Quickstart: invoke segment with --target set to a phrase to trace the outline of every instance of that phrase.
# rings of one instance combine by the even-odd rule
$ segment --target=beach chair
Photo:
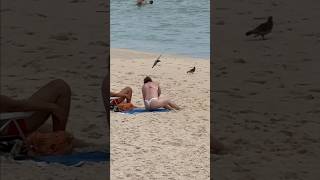
[[[18,120],[24,119],[31,116],[34,112],[11,112],[9,113],[0,113],[0,154],[4,152],[10,152],[10,153],[14,159],[19,158],[23,146],[23,142],[26,140],[26,136],[19,124]],[[6,135],[4,131],[5,131],[8,126],[13,123],[14,127],[18,130],[18,134],[16,135]]]
[[[118,99],[119,101],[120,97],[110,97],[110,104],[119,104]]]
[[[26,138],[26,136],[19,124],[18,121],[19,120],[24,119],[31,116],[34,113],[32,112],[11,112],[9,113],[0,113],[0,141],[8,140],[19,139],[25,140]],[[19,133],[18,135],[2,135],[4,134],[4,130],[12,123],[13,123],[17,129]]]
[[[119,101],[120,97],[110,97],[110,110],[118,111],[117,110],[117,105],[121,103]]]

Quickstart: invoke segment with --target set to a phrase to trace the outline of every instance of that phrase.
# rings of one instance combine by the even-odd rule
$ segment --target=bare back
[[[159,96],[159,84],[155,82],[147,82],[149,83],[145,83],[142,87],[142,91],[143,97],[144,100],[148,100],[152,98],[158,98]]]

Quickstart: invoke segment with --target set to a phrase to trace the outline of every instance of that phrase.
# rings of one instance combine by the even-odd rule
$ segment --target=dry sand
[[[213,64],[213,87],[212,91],[214,111],[213,115],[214,125],[214,130],[213,134],[230,148],[230,152],[225,155],[213,155],[213,180],[254,180],[276,180],[281,179],[294,180],[298,179],[309,180],[319,179],[320,173],[320,124],[319,120],[320,114],[320,63],[319,59],[320,41],[320,28],[319,24],[320,10],[320,2],[313,0],[300,1],[296,0],[290,1],[276,0],[270,1],[256,0],[252,1],[234,0],[214,1],[212,24],[213,46],[214,59]],[[272,14],[275,24],[272,34],[266,36],[268,40],[262,41],[252,37],[246,37],[244,33],[267,19]]]
[[[157,66],[151,68],[155,60],[160,54],[146,53],[121,49],[111,49],[111,91],[117,91],[126,86],[130,86],[133,90],[133,94],[132,103],[139,107],[144,107],[141,90],[144,78],[147,74],[155,81],[160,82],[161,91],[163,95],[170,98],[183,108],[180,112],[150,112],[133,115],[111,112],[111,179],[128,179],[132,180],[153,179],[169,179],[198,180],[209,179],[210,170],[209,154],[210,114],[209,88],[210,84],[209,76],[210,72],[209,64],[209,60],[199,59],[162,54],[161,61]],[[197,71],[193,74],[185,73],[195,65]]]
[[[27,98],[40,87],[53,79],[60,78],[64,80],[72,87],[72,100],[70,116],[67,130],[77,138],[96,145],[106,147],[106,116],[102,102],[100,89],[103,78],[107,71],[106,63],[108,46],[107,41],[108,34],[106,14],[95,11],[107,9],[104,0],[96,1],[20,1],[2,0],[1,5],[1,93],[16,98]],[[2,180],[37,179],[84,179],[107,179],[106,163],[87,163],[81,167],[67,167],[60,165],[39,165],[31,161],[24,161],[18,162],[2,157],[0,174]],[[43,128],[50,128],[50,123]],[[90,147],[86,149],[97,149]]]

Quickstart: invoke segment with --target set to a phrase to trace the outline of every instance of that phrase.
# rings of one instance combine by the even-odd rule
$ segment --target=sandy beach
[[[320,83],[319,79],[320,71],[319,51],[320,43],[320,29],[317,17],[319,17],[320,7],[319,1],[283,1],[279,0],[269,1],[256,0],[256,1],[227,0],[214,2],[212,23],[213,47],[213,74],[211,78],[213,83],[212,93],[214,110],[212,115],[214,123],[214,130],[213,135],[229,147],[230,152],[224,155],[213,155],[212,167],[213,179],[222,180],[232,179],[243,180],[254,179],[265,180],[296,180],[300,179],[309,180],[315,180],[319,178],[320,130],[319,116],[320,104]],[[266,36],[267,40],[263,41],[253,37],[246,37],[244,33],[265,21],[268,16],[273,16],[274,24],[273,32]]]
[[[209,80],[210,68],[208,59],[196,59],[180,56],[162,54],[160,63],[153,68],[151,68],[155,60],[160,54],[141,52],[123,49],[115,49],[111,48],[111,91],[118,91],[126,86],[130,86],[133,90],[133,94],[132,103],[139,107],[144,107],[141,90],[144,78],[147,74],[155,81],[160,82],[161,91],[163,95],[170,98],[184,109],[176,112],[151,112],[132,115],[115,112],[111,112],[111,179],[183,179],[209,179],[210,172],[209,155],[210,115],[209,111],[210,107],[209,95],[210,78]],[[195,65],[197,71],[193,74],[185,73]]]
[[[100,147],[86,147],[87,150],[95,149],[100,150],[106,149],[106,116],[101,97],[101,87],[102,81],[107,71],[107,65],[106,61],[108,49],[107,39],[108,35],[106,16],[104,12],[96,12],[106,9],[106,1],[11,1],[3,0],[1,4],[1,94],[20,99],[27,98],[40,87],[54,79],[63,79],[70,85],[72,92],[71,108],[67,131],[71,133],[77,138]],[[93,178],[100,179],[107,179],[106,163],[87,163],[80,167],[69,167],[57,164],[47,165],[39,164],[32,161],[13,161],[5,157],[1,157],[1,179],[9,180],[30,179],[79,179],[88,180]],[[51,122],[49,121],[40,130],[51,130]]]

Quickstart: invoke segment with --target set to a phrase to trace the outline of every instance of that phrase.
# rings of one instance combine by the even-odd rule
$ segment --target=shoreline
[[[158,55],[156,54],[161,55],[159,54],[165,55],[170,57],[174,57],[185,58],[196,60],[209,60],[210,62],[210,54],[209,57],[194,57],[186,54],[182,54],[176,53],[178,54],[170,53],[161,53],[150,51],[143,51],[134,49],[126,48],[110,48],[110,53],[113,50],[120,50],[124,51],[140,53],[145,54],[149,54]]]

